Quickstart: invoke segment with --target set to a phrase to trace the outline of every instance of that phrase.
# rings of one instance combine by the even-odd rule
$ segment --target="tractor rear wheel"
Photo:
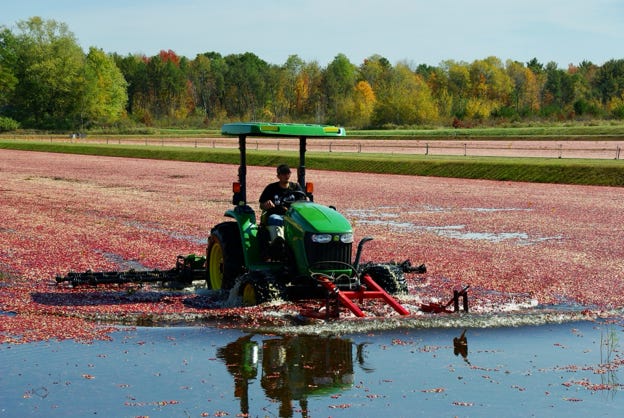
[[[232,288],[236,278],[243,271],[243,251],[238,226],[236,222],[224,222],[213,227],[208,241],[207,252],[207,284],[212,290],[228,289]]]
[[[280,299],[284,297],[285,293],[285,289],[270,273],[259,271],[253,271],[240,276],[239,295],[242,297],[242,306],[253,306],[261,304],[268,301]]]
[[[361,275],[367,274],[383,289],[390,294],[407,294],[408,290],[407,283],[405,279],[403,271],[400,266],[393,264],[367,264],[363,266]]]

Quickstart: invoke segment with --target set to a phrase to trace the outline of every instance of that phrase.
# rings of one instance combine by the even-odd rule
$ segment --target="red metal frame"
[[[341,290],[326,276],[319,277],[318,282],[328,291],[328,297],[324,313],[321,309],[302,312],[302,316],[326,319],[339,317],[339,304],[345,307],[358,317],[366,317],[366,315],[358,305],[352,301],[357,300],[361,305],[364,299],[380,299],[384,301],[394,309],[398,313],[403,316],[410,315],[410,312],[378,285],[368,274],[364,274],[360,280],[360,285],[358,289],[345,291]],[[332,305],[332,299],[336,302]]]

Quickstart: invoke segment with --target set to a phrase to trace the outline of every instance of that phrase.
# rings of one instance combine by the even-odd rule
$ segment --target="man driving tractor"
[[[277,237],[284,238],[283,225],[284,223],[283,216],[286,212],[285,199],[296,193],[300,195],[304,193],[301,187],[298,183],[290,181],[291,170],[287,164],[282,164],[277,167],[277,175],[278,181],[268,184],[263,191],[259,199],[260,205],[262,212],[261,222],[266,228],[269,234],[269,245],[274,242]]]

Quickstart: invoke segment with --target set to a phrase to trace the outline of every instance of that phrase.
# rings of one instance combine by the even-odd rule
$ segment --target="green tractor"
[[[240,155],[238,181],[233,184],[233,208],[225,212],[225,216],[231,219],[213,227],[208,240],[206,260],[207,283],[211,289],[237,292],[246,307],[279,298],[289,300],[327,297],[328,290],[341,291],[355,291],[362,287],[361,278],[365,274],[389,294],[406,293],[407,289],[404,272],[424,273],[426,269],[424,265],[412,267],[408,261],[401,263],[368,263],[360,266],[359,262],[364,244],[373,238],[365,237],[359,243],[353,260],[354,233],[352,225],[335,207],[314,203],[311,184],[306,183],[305,162],[307,138],[328,138],[345,136],[345,131],[342,127],[301,124],[254,123],[233,123],[222,126],[223,135],[238,136]],[[282,201],[285,208],[283,238],[277,246],[269,246],[262,214],[258,217],[255,211],[248,203],[246,193],[246,137],[274,137],[299,139],[299,164],[297,170],[297,181],[303,191],[296,191]],[[268,249],[271,258],[265,257]]]

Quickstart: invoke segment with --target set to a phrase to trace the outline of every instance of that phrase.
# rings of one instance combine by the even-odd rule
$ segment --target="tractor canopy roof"
[[[233,135],[279,137],[314,137],[318,138],[327,137],[340,137],[346,135],[345,129],[341,127],[325,125],[284,123],[243,122],[239,123],[230,123],[222,125],[222,134],[227,135]]]
[[[238,136],[240,159],[240,164],[238,172],[238,180],[236,188],[234,191],[233,202],[237,208],[245,208],[247,204],[246,191],[246,178],[247,174],[246,169],[247,164],[246,151],[246,139],[248,136],[253,137],[271,137],[298,138],[299,142],[299,166],[297,170],[297,180],[302,189],[306,191],[305,168],[305,164],[306,142],[308,138],[317,138],[340,137],[346,136],[344,128],[335,126],[308,124],[276,123],[254,122],[240,122],[224,124],[221,131],[223,135],[233,135]],[[312,200],[311,192],[308,196]]]

